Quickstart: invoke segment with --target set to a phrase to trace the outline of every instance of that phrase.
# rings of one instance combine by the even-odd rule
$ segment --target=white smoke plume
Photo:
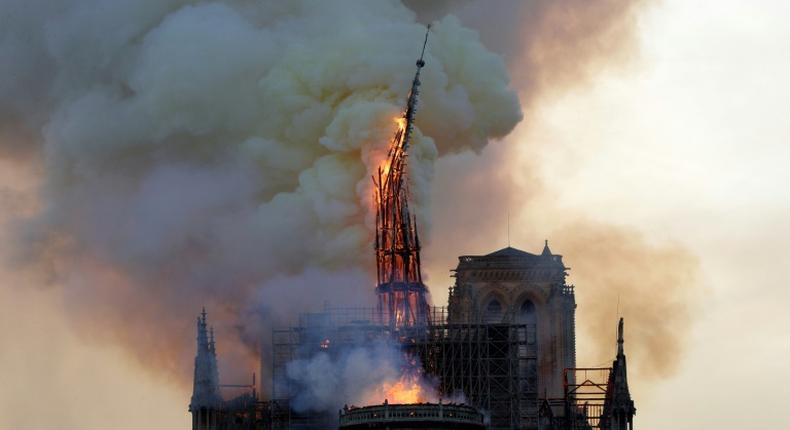
[[[38,212],[15,222],[14,265],[26,263],[60,288],[79,328],[85,335],[125,345],[153,369],[164,370],[184,381],[189,373],[193,315],[205,304],[218,326],[220,357],[250,372],[264,328],[261,321],[279,322],[328,299],[338,305],[370,296],[373,286],[368,271],[372,265],[370,179],[394,133],[394,121],[404,104],[425,30],[412,11],[396,1],[305,1],[68,0],[6,0],[0,8],[0,157],[41,164],[42,170]],[[433,25],[422,76],[423,89],[409,165],[413,194],[423,230],[429,226],[427,197],[435,160],[443,154],[484,147],[490,139],[505,136],[522,117],[517,98],[510,88],[504,61],[481,45],[477,35],[451,16]]]

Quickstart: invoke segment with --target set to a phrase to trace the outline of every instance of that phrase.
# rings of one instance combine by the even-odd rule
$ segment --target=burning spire
[[[402,327],[427,325],[428,319],[427,289],[422,281],[420,266],[420,244],[417,229],[416,218],[410,214],[408,205],[409,195],[408,182],[406,177],[407,161],[407,154],[417,107],[420,82],[419,78],[421,69],[425,66],[424,55],[430,27],[426,31],[422,52],[416,64],[417,68],[410,91],[405,112],[397,121],[398,127],[388,152],[387,158],[378,170],[378,177],[374,178],[376,211],[376,234],[375,245],[377,268],[377,282],[378,310],[391,327],[396,330]]]

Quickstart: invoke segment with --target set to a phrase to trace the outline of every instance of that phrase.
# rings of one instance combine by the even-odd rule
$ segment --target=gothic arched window
[[[528,343],[534,343],[536,338],[537,315],[535,306],[533,302],[529,300],[525,300],[519,308],[518,322],[527,326],[527,339]]]
[[[536,324],[537,320],[536,310],[535,306],[533,302],[529,300],[525,300],[522,304],[520,308],[519,314],[520,318],[520,322],[528,324]]]
[[[498,323],[502,322],[502,305],[496,298],[492,298],[487,304],[484,311],[483,320],[484,323]]]

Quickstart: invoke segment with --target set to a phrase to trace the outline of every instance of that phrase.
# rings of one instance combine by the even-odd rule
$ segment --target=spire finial
[[[624,355],[624,350],[623,346],[624,342],[623,336],[624,326],[624,319],[620,316],[618,327],[618,337],[617,341],[618,345],[618,356],[620,356]]]
[[[202,320],[203,324],[204,323],[206,322],[206,318],[207,314],[205,306],[204,307],[203,305],[201,314]]]
[[[419,60],[417,61],[416,65],[421,68],[425,65],[424,58],[424,54],[426,49],[427,43],[428,38],[430,30],[430,23],[426,28],[426,32],[424,40],[424,42]]]
[[[548,245],[548,241],[546,238],[544,241],[544,248],[541,255],[544,256],[552,256],[551,250],[550,249]]]

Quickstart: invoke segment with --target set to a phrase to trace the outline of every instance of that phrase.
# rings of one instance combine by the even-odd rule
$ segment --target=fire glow
[[[404,134],[406,127],[406,118],[401,116],[393,118],[396,125],[396,132],[392,142],[388,151],[387,157],[382,160],[380,167],[381,176],[386,177],[389,175],[393,159],[392,155],[394,151],[400,151],[402,150]],[[377,203],[381,198],[376,192],[375,196]]]
[[[434,403],[438,401],[439,397],[436,383],[426,376],[422,367],[418,360],[404,353],[405,364],[400,368],[400,375],[398,379],[389,379],[384,381],[365,396],[365,400],[367,405],[381,403],[385,401],[392,404],[409,404],[433,402]]]
[[[419,374],[413,373],[405,373],[397,380],[384,382],[366,397],[365,404],[377,404],[385,401],[392,404],[410,404],[432,402],[437,402],[438,396],[434,387]]]

